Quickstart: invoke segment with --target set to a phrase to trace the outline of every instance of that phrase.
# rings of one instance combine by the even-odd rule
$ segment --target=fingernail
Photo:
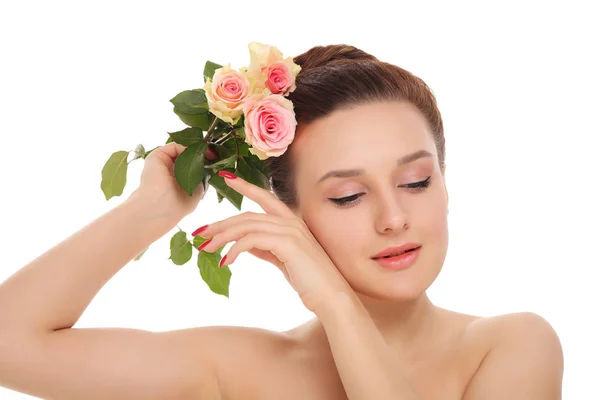
[[[198,248],[199,251],[201,251],[213,240],[212,238],[208,240],[200,245]]]
[[[225,255],[221,260],[219,264],[219,268],[222,268],[227,257],[227,255]]]
[[[196,236],[197,235],[203,231],[207,229],[208,225],[203,225],[205,226],[202,226],[195,230],[192,234],[192,236]]]
[[[233,179],[237,178],[238,177],[234,174],[228,171],[220,171],[219,170],[218,175],[224,178]]]

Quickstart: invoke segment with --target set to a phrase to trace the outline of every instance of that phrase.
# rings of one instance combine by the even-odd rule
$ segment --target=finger
[[[211,148],[209,145],[205,153],[205,159],[212,161],[217,160],[219,157],[216,151]]]
[[[281,225],[288,224],[287,220],[284,220],[276,216],[267,214],[250,212],[245,212],[220,221],[212,223],[205,228],[199,233],[193,232],[193,236],[198,235],[205,238],[208,238],[243,222],[248,220],[267,221]]]
[[[174,142],[170,142],[170,143],[164,145],[157,149],[169,156],[171,159],[175,160],[186,148],[186,147],[178,143]]]
[[[279,259],[269,251],[254,248],[247,251],[249,253],[258,258],[265,261],[270,263],[278,267],[278,268],[282,268],[283,266]]]
[[[198,248],[209,252],[213,252],[230,242],[241,240],[245,236],[254,233],[260,232],[282,237],[293,235],[292,228],[269,221],[251,220],[248,220],[234,225],[225,230],[221,231],[211,238],[210,242],[206,242]]]
[[[255,250],[269,251],[273,256],[273,261],[270,262],[277,267],[284,275],[288,280],[289,277],[285,267],[286,256],[282,253],[286,251],[283,245],[281,238],[265,232],[254,232],[243,237],[233,245],[225,256],[226,258],[224,265],[231,265],[243,251],[249,252]]]
[[[219,175],[225,178],[224,180],[228,186],[256,203],[267,213],[287,218],[296,218],[296,215],[291,211],[289,207],[280,200],[271,192],[260,187],[250,183],[245,180],[229,172],[223,173],[225,171],[220,171]],[[228,177],[227,174],[235,176],[235,178]]]

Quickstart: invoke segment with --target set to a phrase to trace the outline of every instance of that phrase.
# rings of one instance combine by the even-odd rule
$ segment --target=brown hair
[[[444,166],[445,152],[445,143],[442,120],[434,95],[424,81],[407,71],[395,65],[380,61],[375,57],[355,47],[346,45],[330,45],[328,46],[317,46],[294,58],[294,62],[303,68],[296,78],[296,89],[287,97],[293,102],[297,123],[297,130],[306,125],[337,110],[362,104],[385,100],[397,100],[410,102],[420,110],[428,122],[435,141],[440,167]],[[269,172],[271,187],[275,195],[292,209],[298,206],[293,167],[292,144],[282,156],[268,158],[265,162]]]

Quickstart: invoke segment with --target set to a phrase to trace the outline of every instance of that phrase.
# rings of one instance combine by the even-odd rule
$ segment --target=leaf
[[[186,148],[177,158],[174,165],[174,173],[176,180],[183,189],[191,196],[195,190],[203,180],[204,176],[204,155],[207,149],[207,144],[203,140],[197,144]]]
[[[237,155],[232,155],[232,156],[222,159],[210,164],[205,165],[205,168],[209,168],[213,170],[213,171],[217,171],[226,168],[235,168],[235,162],[237,159]]]
[[[196,237],[195,235],[193,241],[193,245],[196,249],[197,248],[202,244],[208,240],[207,238],[203,238],[202,236],[198,235]],[[222,246],[213,252],[211,253],[217,253],[218,251],[219,255],[226,245],[222,245]],[[205,252],[207,251],[203,250],[201,251]]]
[[[191,90],[182,91],[169,101],[174,105],[176,110],[184,114],[193,115],[204,114],[208,114],[208,103],[204,89],[195,89]]]
[[[209,240],[198,235],[195,236],[194,236],[192,241],[194,249],[195,248],[197,248],[206,241]]]
[[[202,251],[198,253],[197,264],[202,278],[213,292],[229,298],[229,290],[231,275],[231,271],[227,265],[225,265],[221,268],[218,267],[221,257],[220,252],[209,253],[209,252]]]
[[[225,182],[223,178],[216,174],[210,176],[209,184],[215,188],[218,194],[219,194],[232,203],[237,209],[241,211],[241,207],[243,196],[238,192],[228,186]]]
[[[232,154],[238,154],[239,152],[240,157],[244,157],[250,154],[248,150],[249,146],[244,140],[236,136],[221,144]],[[235,146],[237,141],[237,147]]]
[[[240,177],[249,182],[266,190],[270,190],[270,184],[268,178],[257,168],[253,166],[249,165],[245,158],[239,158],[237,165],[237,173]]]
[[[173,141],[172,137],[169,136],[169,137],[165,143],[166,144],[167,144]]]
[[[203,140],[203,133],[202,129],[195,127],[191,127],[175,132],[167,132],[172,140],[177,143],[183,145],[187,147],[195,145],[199,143]]]
[[[222,65],[209,61],[208,60],[205,64],[204,73],[204,80],[206,83],[208,79],[212,79],[216,70],[217,69],[222,68]]]
[[[209,112],[209,107],[204,89],[195,89],[183,91],[170,100],[174,107],[173,111],[185,124],[191,127],[197,127],[203,129],[204,131],[208,130],[213,117]]]
[[[220,204],[224,198],[221,194],[217,192],[217,197],[219,205]]]
[[[212,118],[212,114],[186,114],[178,110],[174,107],[173,112],[179,117],[182,122],[191,127],[197,127],[205,131],[209,129]]]
[[[138,254],[133,260],[134,261],[138,261],[144,254],[149,248],[149,247],[147,248]]]
[[[128,167],[127,159],[129,152],[125,151],[117,151],[112,154],[105,164],[102,170],[101,191],[102,189],[107,201],[114,196],[120,196],[123,192],[126,182],[127,167]]]
[[[227,147],[222,144],[213,144],[212,147],[217,153],[219,159],[222,159],[227,158],[235,154],[235,151],[232,151]]]
[[[249,152],[248,156],[244,157],[245,161],[251,166],[257,169],[266,177],[268,177],[270,173],[266,163],[264,162],[266,161],[261,160],[255,155]]]
[[[171,254],[170,258],[174,264],[178,265],[182,265],[186,263],[191,259],[192,253],[192,245],[187,238],[187,234],[183,231],[179,231],[172,236],[170,243],[170,248]]]

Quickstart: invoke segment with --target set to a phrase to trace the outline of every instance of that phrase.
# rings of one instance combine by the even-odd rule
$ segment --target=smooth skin
[[[517,313],[486,318],[458,313],[432,305],[425,292],[440,272],[448,246],[447,215],[448,193],[427,123],[413,106],[407,103],[383,102],[338,111],[298,131],[292,150],[296,158],[296,179],[300,205],[291,211],[273,195],[239,178],[226,181],[230,186],[261,206],[265,213],[243,213],[221,221],[212,221],[201,236],[214,238],[207,250],[232,242],[227,264],[233,263],[244,250],[278,267],[316,318],[285,333],[245,327],[201,327],[165,332],[112,328],[72,328],[101,287],[141,251],[174,228],[180,220],[194,211],[204,194],[201,187],[190,198],[177,185],[172,174],[173,162],[185,147],[172,142],[147,156],[139,188],[125,201],[29,263],[0,285],[0,386],[46,399],[308,399],[508,399],[560,400],[564,360],[560,340],[548,322],[534,313]],[[420,257],[410,269],[392,272],[379,267],[370,257],[388,246],[410,241],[422,244]],[[362,173],[318,181],[328,170],[363,169]],[[424,150],[430,154],[398,166],[397,159]],[[346,206],[338,206],[328,199],[361,194]],[[420,192],[407,185],[429,178],[431,185]]]

